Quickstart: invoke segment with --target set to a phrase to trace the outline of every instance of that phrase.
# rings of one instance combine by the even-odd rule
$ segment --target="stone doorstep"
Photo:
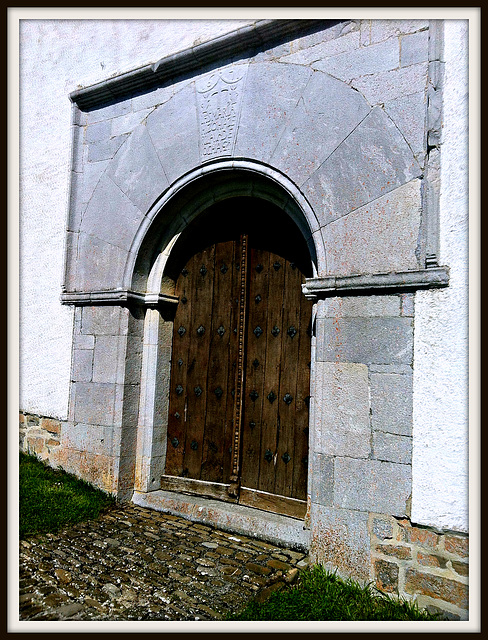
[[[212,526],[231,534],[230,539],[240,535],[248,537],[250,533],[258,539],[251,541],[256,545],[266,547],[266,543],[280,547],[289,547],[294,550],[308,553],[310,537],[310,531],[305,529],[303,521],[293,518],[262,511],[252,508],[196,496],[188,496],[166,491],[160,490],[146,493],[135,491],[132,498],[132,504],[175,515],[190,520],[195,528],[203,527],[209,532],[208,522]]]

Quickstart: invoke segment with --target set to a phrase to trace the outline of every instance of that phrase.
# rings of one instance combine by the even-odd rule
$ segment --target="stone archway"
[[[165,205],[153,222],[153,229],[160,226],[159,219],[174,218],[166,237],[148,231],[140,247],[139,258],[135,263],[133,288],[145,287],[156,303],[159,297],[161,305],[146,309],[144,334],[143,371],[136,460],[135,487],[137,493],[156,492],[160,487],[160,478],[165,475],[166,451],[173,448],[168,440],[168,399],[171,395],[169,362],[173,360],[172,341],[176,328],[173,323],[174,312],[169,309],[177,301],[163,303],[163,299],[173,301],[177,276],[174,265],[185,246],[185,237],[196,224],[200,225],[199,238],[202,234],[212,237],[201,223],[209,206],[214,208],[239,199],[263,204],[272,210],[276,223],[283,227],[282,233],[288,237],[285,253],[290,259],[293,253],[305,277],[310,277],[316,271],[317,255],[307,220],[299,207],[281,185],[266,176],[259,175],[255,166],[253,172],[234,169],[210,174],[211,180],[202,178],[196,183],[189,181],[186,192]],[[299,462],[305,469],[300,496],[303,507],[298,508],[303,518],[306,508],[308,456],[304,451]],[[305,350],[307,370],[306,392],[300,392],[307,403],[309,396],[310,336]],[[301,287],[298,282],[295,294],[311,312],[312,306],[301,293]],[[303,428],[305,432],[305,444],[308,438],[308,403]],[[298,253],[292,249],[295,245],[301,247]],[[142,275],[149,272],[144,285]],[[253,218],[259,223],[259,216]],[[266,454],[268,446],[261,453]],[[269,227],[268,238],[272,234]],[[170,440],[177,436],[171,434]],[[281,451],[280,456],[288,452]]]

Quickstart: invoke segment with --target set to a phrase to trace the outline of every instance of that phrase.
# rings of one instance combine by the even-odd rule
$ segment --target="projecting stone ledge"
[[[409,290],[423,288],[432,288],[447,287],[449,283],[449,267],[437,267],[423,270],[397,272],[344,276],[330,276],[306,279],[306,283],[302,285],[302,290],[305,296],[310,299],[332,295],[336,295],[341,292],[351,293],[355,292],[373,290],[377,293],[382,290]]]

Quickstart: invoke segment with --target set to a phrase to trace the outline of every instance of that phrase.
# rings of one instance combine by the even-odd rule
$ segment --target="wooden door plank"
[[[284,281],[282,339],[282,346],[280,362],[280,385],[277,403],[279,412],[279,433],[277,451],[276,476],[275,493],[284,496],[294,497],[293,492],[293,484],[294,468],[298,461],[295,454],[296,408],[297,382],[298,370],[300,357],[299,352],[299,340],[294,332],[299,330],[300,313],[301,281],[301,275],[295,265],[286,260],[283,267],[285,276]]]
[[[266,356],[264,378],[262,421],[261,453],[262,457],[258,486],[258,490],[275,493],[276,475],[278,462],[277,457],[277,449],[280,430],[279,411],[279,395],[281,355],[283,332],[283,303],[284,281],[284,260],[274,253],[269,252],[268,281],[268,295],[266,301],[267,322],[266,341]],[[273,455],[272,459],[268,460],[269,452]]]
[[[185,442],[184,469],[185,476],[200,480],[203,449],[207,395],[207,373],[211,332],[214,258],[215,254],[215,245],[195,254],[191,262],[191,267],[194,274],[192,297],[192,314],[190,328],[190,343],[188,359],[186,397],[187,401],[185,420],[186,433]]]
[[[162,475],[160,485],[162,490],[173,491],[180,493],[185,493],[193,495],[200,495],[205,497],[212,498],[229,502],[236,502],[236,498],[233,498],[228,495],[228,484],[222,483],[216,483],[186,478]]]
[[[240,493],[239,503],[243,505],[266,511],[300,519],[304,519],[306,512],[307,505],[306,501],[298,500],[291,498],[268,493],[256,490],[253,490],[242,487]]]
[[[229,372],[236,357],[236,336],[233,331],[232,321],[235,310],[236,285],[233,279],[234,241],[216,244],[212,312],[211,317],[209,353],[207,377],[207,398],[201,479],[216,482],[224,482],[224,455],[229,456],[228,446],[225,454],[224,450],[231,431],[232,411],[232,400],[231,391],[228,387],[229,381]]]
[[[170,394],[168,416],[167,446],[165,470],[166,474],[178,476],[183,472],[183,465],[185,445],[185,416],[188,362],[188,354],[190,342],[190,320],[192,312],[192,295],[194,272],[185,267],[180,274],[176,283],[175,293],[179,298],[178,305],[175,316],[173,330]]]
[[[264,463],[264,451],[261,447],[262,429],[262,415],[264,399],[264,381],[266,357],[266,336],[268,329],[268,318],[266,301],[268,297],[269,254],[251,245],[249,256],[249,275],[246,356],[246,374],[242,427],[242,462],[241,481],[244,486],[252,488],[258,488],[260,468]]]

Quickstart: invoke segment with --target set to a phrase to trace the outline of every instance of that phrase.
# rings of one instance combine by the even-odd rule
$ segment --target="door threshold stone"
[[[310,540],[310,530],[306,530],[304,521],[290,517],[276,514],[245,506],[223,502],[198,496],[185,495],[163,490],[157,490],[150,492],[142,492],[134,491],[132,502],[136,505],[179,516],[192,521],[212,526],[225,531],[259,539],[277,545],[308,552]]]

